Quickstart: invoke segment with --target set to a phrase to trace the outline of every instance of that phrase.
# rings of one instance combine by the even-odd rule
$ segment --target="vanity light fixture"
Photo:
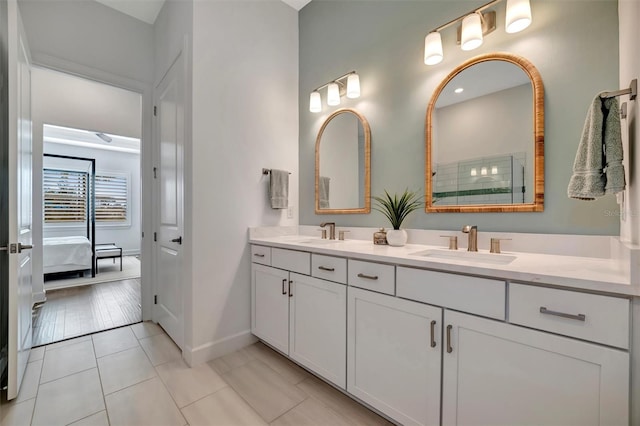
[[[491,170],[491,174],[493,175],[497,175],[498,173],[498,167],[496,166],[492,166]]]
[[[470,172],[470,175],[473,176],[477,176],[477,170],[476,168],[472,168]]]
[[[342,96],[346,95],[347,97],[352,99],[360,97],[360,85],[359,76],[354,70],[313,90],[310,95],[309,110],[314,113],[321,112],[322,108],[322,101],[320,93],[320,90],[327,88],[327,105],[332,106],[336,106],[340,104]]]
[[[463,92],[464,90],[464,88],[460,87],[458,89],[457,87],[454,91],[454,93],[459,94]]]
[[[466,14],[456,18],[428,33],[425,39],[425,50],[424,61],[426,65],[434,65],[440,63],[443,59],[443,47],[440,32],[448,27],[462,23],[458,27],[457,43],[466,51],[472,50],[482,45],[484,36],[496,30],[496,11],[485,11],[485,10],[504,0],[494,0]],[[507,0],[506,11],[505,29],[507,33],[515,33],[523,30],[529,26],[532,21],[530,4],[530,0]]]
[[[481,170],[481,174],[482,176],[486,176],[487,174],[487,169],[486,167],[482,167]]]

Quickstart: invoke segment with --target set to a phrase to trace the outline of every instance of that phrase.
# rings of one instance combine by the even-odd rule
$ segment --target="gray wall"
[[[619,218],[611,213],[617,206],[612,196],[593,202],[583,202],[567,199],[566,191],[587,108],[597,92],[618,87],[618,13],[616,1],[532,1],[533,24],[523,32],[511,35],[504,33],[504,2],[497,5],[498,29],[486,38],[482,47],[470,52],[463,52],[455,44],[455,27],[442,32],[446,59],[434,67],[423,64],[424,38],[428,31],[484,3],[480,1],[392,1],[356,2],[344,1],[313,1],[301,11],[299,17],[300,39],[300,223],[309,225],[331,219],[344,226],[387,226],[382,214],[321,216],[314,213],[314,144],[316,135],[323,121],[336,107],[324,107],[321,113],[313,114],[308,111],[308,95],[314,88],[353,69],[359,71],[363,95],[354,101],[344,98],[341,107],[355,107],[367,117],[372,129],[372,195],[382,194],[383,190],[400,191],[406,187],[423,192],[425,147],[424,132],[426,107],[433,91],[441,80],[460,63],[474,56],[494,51],[512,52],[526,57],[538,68],[544,81],[546,118],[545,131],[545,211],[541,213],[486,213],[482,214],[414,213],[405,223],[405,228],[456,229],[467,223],[477,224],[480,230],[553,233],[616,235],[619,231]]]

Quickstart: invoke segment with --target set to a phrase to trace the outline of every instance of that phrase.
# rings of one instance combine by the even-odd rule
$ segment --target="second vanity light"
[[[496,27],[496,11],[488,11],[483,14],[484,10],[504,0],[494,0],[467,14],[456,18],[430,32],[425,39],[425,50],[424,61],[426,65],[434,65],[440,63],[443,59],[443,51],[441,31],[461,21],[461,25],[458,29],[458,42],[464,51],[472,50],[480,46],[483,42],[483,36],[492,32]],[[507,0],[506,11],[505,29],[507,33],[515,33],[523,30],[529,26],[532,21],[530,4],[529,0]]]
[[[359,76],[354,70],[344,75],[315,89],[310,95],[310,101],[309,108],[310,112],[316,113],[322,111],[322,99],[319,91],[327,87],[327,105],[332,106],[340,105],[341,100],[341,96],[346,94],[347,97],[352,99],[360,97],[360,89]]]

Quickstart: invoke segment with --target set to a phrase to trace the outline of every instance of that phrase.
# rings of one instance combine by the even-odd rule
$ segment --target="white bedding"
[[[72,236],[70,237],[61,237],[43,238],[43,244],[44,249],[43,258],[43,268],[45,273],[59,272],[88,269],[92,268],[92,258],[91,243],[86,237],[80,236]]]

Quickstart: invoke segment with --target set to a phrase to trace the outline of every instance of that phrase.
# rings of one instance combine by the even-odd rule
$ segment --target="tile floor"
[[[256,344],[191,369],[181,359],[180,351],[159,326],[151,323],[140,323],[134,325],[33,349],[18,399],[9,403],[4,400],[0,406],[0,424],[4,426],[39,425],[128,425],[160,426],[165,425],[292,425],[390,425],[387,421],[326,384],[261,343]]]

